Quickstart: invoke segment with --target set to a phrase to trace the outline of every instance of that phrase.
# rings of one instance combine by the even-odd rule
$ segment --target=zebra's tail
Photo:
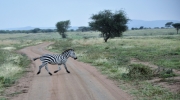
[[[33,58],[34,61],[38,59],[40,59],[40,57],[36,57],[38,58]]]

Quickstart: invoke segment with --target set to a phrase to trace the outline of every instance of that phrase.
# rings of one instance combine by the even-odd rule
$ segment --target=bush
[[[15,83],[15,80],[11,78],[7,77],[9,78],[4,78],[2,82],[5,87],[7,87],[12,86],[10,85]]]
[[[15,83],[15,80],[11,78],[8,77],[6,78],[2,76],[0,78],[0,83],[3,84],[4,87],[9,87],[10,85]]]
[[[133,79],[150,79],[152,75],[152,70],[147,66],[140,64],[131,64],[128,69],[129,71],[126,75],[126,77]]]
[[[20,61],[18,65],[21,67],[26,67],[30,64],[31,60],[29,60],[27,56],[25,54],[21,54],[22,56],[21,58],[20,56]]]
[[[164,70],[160,72],[159,77],[161,78],[165,78],[177,76],[173,73],[172,69],[166,69],[168,70]]]

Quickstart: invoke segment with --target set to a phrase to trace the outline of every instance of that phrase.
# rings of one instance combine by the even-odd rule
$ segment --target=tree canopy
[[[40,28],[36,28],[31,31],[34,33],[38,33],[41,29]]]
[[[65,20],[67,21],[63,21],[57,22],[56,26],[57,30],[58,31],[61,36],[62,34],[62,38],[66,38],[67,36],[65,33],[69,27],[70,23],[70,20]]]
[[[178,31],[180,28],[180,23],[175,23],[171,25],[175,28],[176,28],[177,32],[178,35]]]
[[[92,20],[93,21],[89,22],[89,26],[94,30],[97,30],[101,32],[103,37],[106,43],[109,38],[118,37],[122,36],[122,32],[126,31],[129,28],[126,25],[129,20],[126,16],[125,12],[122,10],[117,11],[114,13],[113,13],[109,10],[103,10],[105,11],[101,11],[97,14],[93,14],[91,18]]]
[[[172,22],[167,22],[165,25],[165,27],[172,27],[170,26],[174,23]]]
[[[0,30],[0,34],[3,33],[44,33],[57,32],[57,30],[55,29],[47,29],[33,28],[35,29],[27,30]]]

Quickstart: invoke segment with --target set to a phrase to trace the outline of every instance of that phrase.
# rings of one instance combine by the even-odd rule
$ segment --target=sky
[[[88,22],[92,21],[91,20],[90,18],[93,14],[97,14],[100,11],[106,10],[110,10],[114,12],[118,10],[124,10],[126,13],[128,18],[131,19],[150,21],[155,20],[176,20],[180,21],[180,0],[0,0],[0,29],[12,28],[25,27],[29,26],[34,27],[55,27],[55,24],[60,21],[68,20],[72,21],[70,26],[88,26]]]

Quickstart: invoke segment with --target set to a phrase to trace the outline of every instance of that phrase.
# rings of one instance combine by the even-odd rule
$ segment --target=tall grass
[[[5,91],[6,87],[8,87],[15,83],[17,79],[21,77],[24,73],[26,66],[27,68],[30,63],[31,62],[26,55],[22,54],[18,54],[15,52],[13,51],[17,50],[16,48],[11,45],[6,45],[6,48],[5,46],[4,48],[5,45],[0,45],[0,56],[1,54],[0,59],[0,99],[5,100],[7,100],[7,98],[2,96],[7,94],[4,94],[4,89]],[[13,45],[15,45],[14,43]]]
[[[26,67],[29,65],[30,61],[30,59],[29,61],[26,55],[15,54],[17,53],[5,50],[0,49],[0,56],[1,54],[0,59],[0,91],[1,93],[4,89],[4,87],[7,87],[14,83],[15,81],[19,76],[19,74],[22,74]]]

